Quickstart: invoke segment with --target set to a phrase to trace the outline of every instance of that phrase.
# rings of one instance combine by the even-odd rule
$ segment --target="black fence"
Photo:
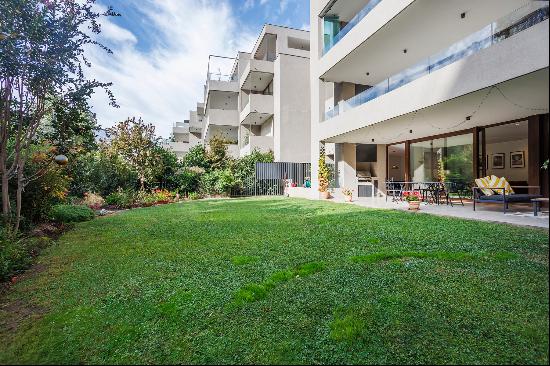
[[[311,163],[306,163],[275,162],[277,163],[256,163],[254,175],[246,178],[241,186],[231,190],[231,197],[266,196],[282,196],[284,193],[285,183],[287,182],[293,185],[300,187],[304,185],[307,178],[311,178]]]

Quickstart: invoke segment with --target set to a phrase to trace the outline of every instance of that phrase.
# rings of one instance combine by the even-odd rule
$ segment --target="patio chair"
[[[392,195],[392,202],[395,202],[401,200],[402,198],[403,193],[404,189],[404,182],[402,182],[386,181],[386,203],[388,199],[388,196]]]
[[[454,206],[455,202],[453,202],[453,199],[457,200],[460,205],[464,206],[463,198],[464,194],[463,193],[465,189],[465,184],[461,182],[447,182],[443,184],[443,195],[447,205]]]
[[[480,187],[476,185],[472,186],[473,199],[473,210],[476,211],[476,203],[497,203],[503,205],[503,213],[506,213],[510,203],[531,203],[532,198],[533,199],[544,197],[539,194],[515,194],[506,193],[506,188],[502,187]],[[511,186],[511,188],[515,188],[538,189],[540,194],[540,186]],[[503,193],[488,195],[483,191],[488,189],[497,192],[501,192]]]

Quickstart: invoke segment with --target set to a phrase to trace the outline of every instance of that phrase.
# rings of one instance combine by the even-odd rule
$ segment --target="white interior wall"
[[[528,181],[528,170],[527,166],[528,162],[528,139],[521,139],[523,140],[510,141],[488,144],[486,146],[486,152],[489,157],[489,163],[487,169],[487,175],[494,175],[505,178],[510,181]],[[524,151],[525,160],[525,168],[510,168],[510,152]],[[492,155],[496,153],[505,153],[505,169],[494,169],[492,166]]]

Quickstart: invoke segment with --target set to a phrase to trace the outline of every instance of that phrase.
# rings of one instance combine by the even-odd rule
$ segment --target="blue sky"
[[[113,82],[113,91],[121,108],[117,109],[110,108],[103,93],[97,93],[92,99],[93,109],[101,126],[108,127],[129,116],[141,116],[147,121],[155,124],[158,134],[168,138],[173,122],[187,120],[189,111],[202,99],[203,87],[209,54],[233,56],[239,51],[250,51],[264,23],[269,23],[298,28],[309,28],[309,0],[99,0],[97,4],[101,7],[113,6],[123,16],[102,21],[102,34],[99,39],[113,50],[113,56],[96,49],[91,50],[92,69],[91,76],[99,80]]]

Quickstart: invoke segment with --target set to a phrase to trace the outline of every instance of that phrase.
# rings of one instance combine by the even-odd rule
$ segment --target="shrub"
[[[0,282],[6,281],[13,276],[27,269],[32,264],[32,258],[36,256],[44,248],[51,244],[51,240],[47,237],[41,237],[39,238],[30,238],[19,240],[0,240]]]
[[[191,200],[197,200],[201,198],[199,194],[196,192],[191,192],[188,194],[188,198]]]
[[[154,153],[158,156],[160,165],[157,170],[154,178],[161,186],[166,188],[172,190],[178,189],[179,184],[178,179],[178,175],[177,173],[181,165],[178,161],[178,159],[175,153],[167,150],[159,146],[154,149]]]
[[[106,197],[106,203],[111,206],[113,206],[120,209],[131,208],[135,203],[138,198],[136,192],[130,189],[124,190],[120,188],[114,192],[110,194]]]
[[[53,220],[57,222],[66,223],[81,222],[90,220],[94,218],[94,211],[88,207],[83,205],[56,205],[51,209],[50,215]]]
[[[269,163],[274,161],[274,157],[273,152],[262,153],[255,148],[252,153],[234,161],[231,167],[234,177],[236,186],[242,186],[245,179],[254,175],[255,171],[255,167],[256,163],[260,162],[265,163]]]
[[[74,161],[70,161],[68,168],[72,180],[70,190],[72,194],[81,197],[87,192],[95,192],[104,197],[114,192],[119,188],[124,189],[136,189],[138,182],[138,177],[136,172],[118,156],[107,154],[105,151],[101,150],[96,152],[90,153],[77,157]]]
[[[211,169],[216,170],[225,169],[231,160],[227,153],[227,145],[231,143],[231,142],[225,139],[215,136],[210,139],[209,144],[209,148],[207,154],[207,159],[210,165]]]
[[[151,195],[155,203],[168,203],[174,200],[175,195],[167,190],[163,190],[157,189],[151,193]]]
[[[210,168],[210,164],[207,158],[206,148],[202,145],[197,145],[189,149],[189,150],[183,159],[182,163],[184,167],[198,167],[202,168],[206,170]]]
[[[33,151],[31,157],[25,166],[25,176],[31,178],[22,193],[22,205],[21,209],[22,215],[26,224],[36,223],[46,219],[53,205],[63,203],[68,192],[69,184],[69,179],[64,168],[51,163],[52,155],[52,148],[46,145],[33,147]],[[11,190],[15,192],[15,185]],[[15,180],[10,183],[14,184]]]
[[[82,204],[87,206],[94,210],[98,210],[99,209],[105,204],[105,200],[99,195],[94,193],[85,193],[84,195],[84,199],[82,200]]]
[[[235,181],[234,177],[232,173],[228,168],[223,170],[214,170],[205,174],[201,177],[200,184],[200,189],[201,193],[208,195],[226,195],[230,193],[231,189],[235,185]]]
[[[191,167],[180,169],[176,174],[175,179],[177,188],[180,193],[185,193],[197,191],[199,187],[200,177],[204,173],[204,169],[200,167]]]
[[[215,190],[217,194],[229,194],[231,190],[235,184],[235,180],[233,175],[231,171],[227,169],[217,172],[217,179],[215,185]]]

